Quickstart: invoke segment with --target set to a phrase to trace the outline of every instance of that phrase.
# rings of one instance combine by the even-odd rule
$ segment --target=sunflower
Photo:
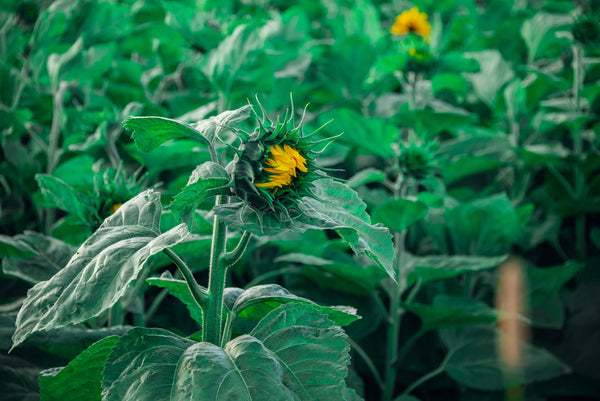
[[[269,167],[263,167],[264,170],[270,173],[266,182],[260,183],[254,183],[255,186],[261,188],[275,188],[275,192],[279,188],[289,186],[292,182],[292,178],[297,178],[297,171],[305,173],[308,171],[306,165],[306,159],[293,147],[286,144],[281,145],[274,145],[269,147],[270,157],[265,160],[265,165]]]
[[[396,17],[395,21],[390,30],[391,33],[395,35],[406,35],[410,33],[414,33],[422,37],[425,41],[429,41],[429,38],[431,30],[431,26],[428,21],[426,13],[419,12],[418,7],[414,7],[409,10],[406,10]]]
[[[312,196],[311,190],[313,181],[325,175],[317,166],[314,160],[318,153],[315,149],[321,141],[314,142],[308,139],[313,134],[305,135],[302,131],[302,121],[295,125],[293,109],[273,122],[263,114],[259,126],[251,133],[239,133],[242,141],[233,160],[228,167],[235,184],[232,189],[233,194],[244,201],[245,207],[250,207],[260,215],[282,216],[288,220],[296,208],[297,202],[304,196]]]

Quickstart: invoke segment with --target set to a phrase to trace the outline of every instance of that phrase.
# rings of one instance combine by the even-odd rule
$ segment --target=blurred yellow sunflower
[[[297,177],[297,169],[301,172],[307,172],[306,159],[294,148],[286,144],[281,145],[274,145],[269,147],[271,157],[266,159],[264,170],[270,173],[266,182],[262,183],[255,183],[254,186],[261,188],[280,188],[291,185],[292,177]]]
[[[122,205],[122,203],[117,203],[110,206],[109,210],[113,215]]]
[[[431,30],[431,26],[427,19],[427,14],[419,11],[418,7],[413,7],[412,9],[406,10],[396,17],[395,21],[390,30],[391,33],[395,35],[406,35],[410,33],[414,33],[423,37],[425,41],[429,41],[429,38]]]

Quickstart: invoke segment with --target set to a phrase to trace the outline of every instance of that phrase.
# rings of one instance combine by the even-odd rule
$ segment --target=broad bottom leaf
[[[344,331],[311,305],[288,303],[268,313],[257,325],[252,332],[233,339],[222,348],[206,342],[194,342],[161,329],[136,328],[120,339],[109,356],[104,372],[103,399],[107,401],[130,399],[141,401],[153,401],[165,399],[178,400],[244,401],[341,400],[349,394],[344,384],[350,359],[349,348]]]

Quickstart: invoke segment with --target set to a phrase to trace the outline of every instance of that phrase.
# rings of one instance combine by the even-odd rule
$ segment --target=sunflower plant
[[[13,337],[13,350],[35,333],[49,331],[84,322],[114,310],[129,294],[131,285],[146,275],[150,257],[163,252],[177,268],[177,278],[168,272],[146,279],[148,283],[165,289],[184,303],[201,329],[187,336],[156,328],[133,327],[120,336],[108,336],[90,346],[63,369],[43,371],[40,377],[40,390],[55,395],[71,387],[61,385],[76,379],[93,399],[114,400],[132,399],[289,400],[355,400],[361,398],[345,384],[350,360],[348,337],[342,328],[360,318],[354,308],[343,306],[324,306],[293,294],[278,285],[260,285],[244,289],[226,287],[227,270],[240,259],[252,237],[289,230],[333,229],[357,252],[365,253],[394,279],[391,266],[394,251],[389,230],[378,224],[372,224],[358,195],[346,185],[331,178],[318,165],[316,159],[323,145],[303,133],[302,122],[296,123],[294,110],[273,122],[263,114],[260,118],[251,105],[191,124],[159,117],[129,117],[124,124],[141,150],[150,151],[169,139],[194,138],[208,148],[212,159],[196,167],[184,187],[165,208],[157,191],[148,189],[119,206],[75,252],[62,269],[47,281],[40,282],[31,289],[19,312]],[[194,216],[199,206],[214,198],[208,284],[197,283],[193,268],[176,251],[176,245],[201,241],[203,237],[195,233]],[[236,128],[238,123],[248,120],[253,114],[258,123],[252,133]],[[180,222],[166,231],[160,217],[170,213]]]

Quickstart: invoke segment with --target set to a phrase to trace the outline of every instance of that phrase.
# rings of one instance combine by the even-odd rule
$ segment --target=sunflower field
[[[588,0],[2,0],[0,8],[0,400],[32,400],[367,401],[600,401],[600,1]]]

